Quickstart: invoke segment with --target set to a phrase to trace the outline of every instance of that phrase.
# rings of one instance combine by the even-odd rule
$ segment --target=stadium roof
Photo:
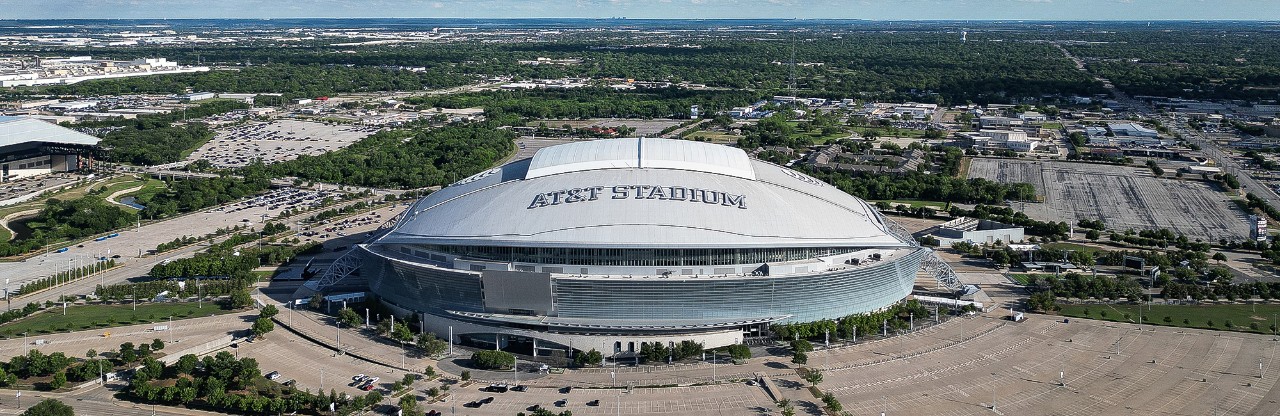
[[[575,143],[541,149],[533,158],[515,162],[470,177],[432,194],[412,206],[395,228],[377,241],[383,243],[586,248],[775,248],[798,247],[901,247],[909,244],[890,235],[870,205],[829,185],[790,169],[749,158],[741,150],[721,145],[675,140],[630,138]]]
[[[720,174],[748,179],[756,179],[746,154],[738,149],[722,146],[707,146],[697,142],[647,138],[633,139],[601,140],[566,144],[541,149],[533,157],[525,177],[527,179],[561,173],[598,169],[623,168],[663,168]]]
[[[97,137],[36,119],[25,117],[0,116],[0,147],[32,142],[40,142],[83,145],[96,145],[101,141]]]

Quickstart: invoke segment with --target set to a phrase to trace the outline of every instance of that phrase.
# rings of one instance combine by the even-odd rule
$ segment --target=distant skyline
[[[428,18],[597,18],[620,17],[643,19],[793,18],[812,19],[927,20],[1280,20],[1280,0],[851,0],[847,1],[827,0],[214,0],[0,0],[1,17],[9,19],[176,18],[342,18],[379,17]]]

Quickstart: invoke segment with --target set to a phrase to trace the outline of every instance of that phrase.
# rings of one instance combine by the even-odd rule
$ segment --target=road
[[[64,295],[82,295],[92,293],[96,285],[121,283],[129,279],[146,275],[154,265],[166,260],[190,257],[209,246],[209,241],[151,256],[136,258],[131,256],[118,259],[123,265],[114,269],[85,278],[78,279],[48,290],[10,299],[10,306],[19,307],[31,302],[40,303],[57,300]],[[225,226],[237,224],[234,220],[244,216],[254,216],[249,210],[236,213],[218,212],[215,208],[196,215],[149,224],[135,231],[121,232],[121,236],[109,240],[118,251],[126,254],[136,250],[152,249],[158,244],[185,235],[199,236]],[[63,267],[69,259],[84,258],[87,264],[87,252],[75,257],[77,250],[73,249],[70,253],[52,253],[35,257],[22,262],[0,264],[0,274],[10,281],[8,287],[12,290],[25,281],[47,276],[55,265]],[[297,221],[307,217],[306,213],[291,217],[289,225],[299,232],[313,230],[319,231],[335,225],[327,223],[313,224],[303,228]],[[375,229],[382,223],[376,222],[343,230],[345,235],[353,235]],[[396,205],[389,208],[381,208],[375,211],[384,214],[383,218],[391,218],[402,206]],[[323,208],[328,209],[336,208],[361,201],[357,200]],[[92,244],[103,244],[108,242],[87,242],[86,247]],[[219,237],[214,242],[223,240],[229,237]],[[332,239],[342,238],[336,234]],[[366,213],[357,213],[356,218]]]
[[[1225,173],[1230,173],[1238,178],[1243,188],[1248,192],[1260,197],[1275,207],[1280,207],[1280,197],[1275,191],[1258,181],[1215,142],[1207,138],[1201,133],[1187,126],[1185,121],[1182,117],[1174,115],[1175,130],[1191,143],[1200,147],[1202,153],[1211,159],[1215,160]],[[1113,96],[1118,101],[1128,106],[1135,111],[1150,115],[1156,111],[1142,101],[1133,99],[1116,87],[1110,80],[1099,75],[1093,74],[1094,79],[1102,82],[1104,86]],[[1053,44],[1076,64],[1077,69],[1088,72],[1084,62],[1073,55],[1064,47],[1057,43]]]
[[[16,397],[17,391],[0,389],[0,415],[20,414],[26,409],[47,398],[55,398],[72,407],[77,414],[100,416],[133,416],[144,414],[183,416],[219,416],[223,414],[189,409],[147,405],[123,401],[115,400],[113,394],[127,386],[122,381],[100,386],[87,387],[79,391],[62,393],[23,391],[20,398]]]
[[[1263,199],[1273,207],[1280,207],[1280,197],[1272,189],[1256,179],[1233,157],[1229,154],[1216,142],[1207,138],[1200,132],[1187,126],[1183,118],[1179,117],[1175,119],[1177,131],[1190,142],[1200,147],[1203,154],[1217,162],[1224,172],[1236,176],[1241,185],[1242,189]]]

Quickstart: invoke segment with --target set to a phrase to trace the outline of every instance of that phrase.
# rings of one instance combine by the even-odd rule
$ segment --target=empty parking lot
[[[1013,208],[1022,210],[1030,217],[1041,220],[1062,221],[1074,224],[1080,219],[1103,219],[1110,230],[1167,228],[1191,237],[1215,241],[1222,238],[1237,240],[1249,235],[1244,215],[1225,195],[1201,181],[1156,178],[1145,168],[1057,161],[1038,161],[978,158],[971,162],[969,177],[982,178],[1004,183],[1030,182],[1044,198],[1044,203],[1015,203]]]

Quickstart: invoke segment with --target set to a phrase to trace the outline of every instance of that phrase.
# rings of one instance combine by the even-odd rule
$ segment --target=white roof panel
[[[546,247],[671,248],[900,247],[909,244],[890,235],[869,204],[834,187],[789,169],[757,160],[745,159],[745,167],[735,167],[736,157],[714,145],[684,146],[681,140],[676,144],[631,140],[605,140],[600,146],[560,145],[569,149],[542,154],[542,169],[560,166],[558,173],[543,175],[531,174],[539,160],[523,160],[478,175],[431,194],[411,207],[405,219],[378,241],[382,243]],[[605,150],[598,154],[625,166],[610,150],[630,144],[640,149],[658,149],[654,162],[645,166],[643,156],[636,157],[636,167],[564,169],[567,165],[591,166],[614,162],[592,160],[590,150]],[[750,172],[753,178],[720,173],[719,164],[728,165],[727,171]],[[584,157],[575,163],[571,157]]]
[[[7,146],[29,142],[44,142],[86,145],[95,145],[99,143],[100,139],[96,137],[40,120],[24,117],[0,117],[0,146]]]
[[[623,168],[659,168],[711,173],[750,179],[755,178],[749,158],[742,150],[726,146],[691,141],[650,138],[622,138],[572,143],[540,149],[533,158],[525,178],[530,179],[538,177],[578,171]]]

